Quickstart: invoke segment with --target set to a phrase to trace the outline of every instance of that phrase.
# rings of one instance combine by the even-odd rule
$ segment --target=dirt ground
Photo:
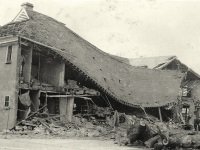
[[[109,140],[102,140],[78,139],[23,139],[25,138],[13,139],[14,138],[9,139],[9,137],[6,139],[0,139],[0,150],[142,150],[142,148],[137,148],[121,146],[114,144],[113,141]]]

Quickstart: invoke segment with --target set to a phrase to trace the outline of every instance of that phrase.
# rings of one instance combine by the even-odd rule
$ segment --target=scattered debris
[[[158,122],[150,122],[146,120],[142,119],[138,120],[132,125],[127,129],[127,134],[128,142],[124,143],[127,144],[138,145],[138,142],[142,142],[142,144],[148,148],[161,149],[171,149],[188,148],[199,149],[200,147],[200,135],[196,132],[189,130],[185,130],[179,125],[172,125],[168,123]]]
[[[17,124],[9,133],[24,135],[30,134],[31,133],[37,135],[43,135],[60,136],[64,136],[69,137],[73,136],[84,137],[104,137],[109,136],[110,132],[112,129],[112,122],[110,126],[108,122],[107,124],[107,120],[110,121],[113,119],[106,119],[108,118],[112,118],[111,115],[112,111],[107,108],[106,107],[104,112],[102,107],[95,107],[91,109],[96,113],[92,113],[95,115],[87,116],[80,114],[74,115],[72,119],[72,122],[64,122],[60,120],[61,115],[48,115],[40,113],[40,110],[34,113],[29,115],[26,119],[19,122]],[[103,117],[104,121],[101,121]],[[98,118],[101,117],[100,119]]]
[[[139,118],[133,115],[127,115],[124,113],[120,113],[107,108],[99,107],[95,107],[91,110],[95,112],[94,115],[88,116],[81,114],[74,115],[71,122],[64,122],[60,120],[61,115],[43,115],[40,113],[35,113],[30,115],[27,119],[20,122],[13,129],[6,133],[13,134],[28,135],[32,134],[37,136],[42,135],[64,137],[95,137],[107,139],[113,139],[115,144],[124,145],[145,146],[148,148],[160,149],[189,148],[200,148],[200,135],[196,132],[189,130],[184,130],[182,125],[173,123],[171,120],[167,123],[160,122],[154,118],[153,119],[149,115],[147,120],[144,116],[143,118]],[[102,122],[102,116],[105,119]],[[100,116],[100,111],[102,113]],[[98,118],[101,117],[101,119]]]

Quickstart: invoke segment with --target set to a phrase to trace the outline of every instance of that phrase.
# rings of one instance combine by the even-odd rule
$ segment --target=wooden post
[[[159,116],[161,123],[163,121],[161,112],[161,108],[159,107],[158,106]]]
[[[66,116],[67,102],[67,98],[60,98],[59,101],[59,105],[60,115],[61,115],[60,119],[62,122],[66,122]]]
[[[193,130],[194,128],[194,122],[196,117],[194,111],[195,113],[195,106],[194,102],[191,102],[190,105],[191,106],[187,109],[189,109],[187,114],[189,114],[187,115],[191,117],[187,119],[190,119],[188,121],[189,125],[193,126],[192,127]]]
[[[37,69],[38,73],[37,76],[38,74],[38,81],[40,81],[40,70],[41,66],[40,57],[40,53],[37,54],[39,54],[38,59],[38,71]]]
[[[71,122],[72,120],[73,113],[74,97],[68,97],[66,98],[60,98],[60,107],[59,105],[60,109],[60,113],[61,117],[60,116],[61,121],[66,122],[66,121]]]
[[[71,122],[72,121],[73,111],[74,101],[74,97],[68,97],[67,100],[67,112],[66,113],[67,117],[67,121]]]

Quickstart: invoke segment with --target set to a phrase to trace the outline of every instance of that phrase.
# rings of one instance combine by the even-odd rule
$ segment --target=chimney
[[[24,3],[20,6],[26,10],[33,10],[33,6],[34,8],[33,4],[27,2],[25,3]]]

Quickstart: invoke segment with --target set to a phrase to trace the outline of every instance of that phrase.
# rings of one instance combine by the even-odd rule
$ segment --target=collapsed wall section
[[[33,63],[32,64],[32,68],[31,75],[32,73],[32,78],[37,80],[41,83],[52,84],[50,85],[57,86],[63,86],[64,84],[64,79],[65,67],[65,63],[57,58],[51,57],[46,54],[43,54],[39,52],[33,50],[33,55],[32,59]]]

